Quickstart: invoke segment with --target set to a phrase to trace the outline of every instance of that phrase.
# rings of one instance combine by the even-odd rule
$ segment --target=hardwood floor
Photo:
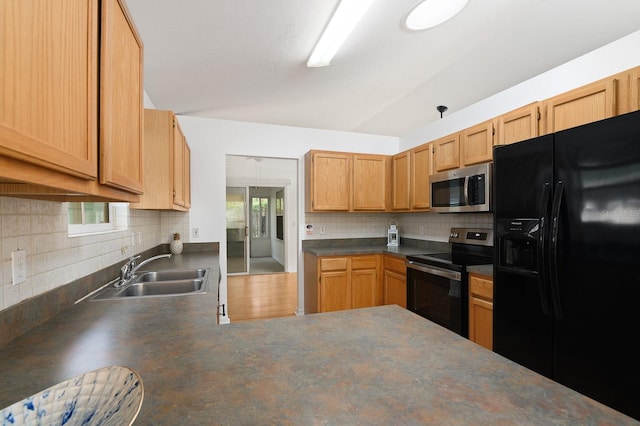
[[[228,309],[230,321],[234,322],[290,316],[295,316],[297,305],[297,273],[277,273],[276,274],[231,276],[227,276],[227,289]]]

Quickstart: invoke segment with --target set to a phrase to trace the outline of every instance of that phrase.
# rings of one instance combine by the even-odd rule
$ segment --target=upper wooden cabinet
[[[51,169],[88,179],[96,179],[98,175],[98,129],[97,125],[98,103],[98,38],[100,24],[98,10],[99,1],[54,2],[5,0],[0,7],[0,83],[3,95],[0,100],[0,154]]]
[[[552,133],[596,121],[616,116],[617,91],[619,79],[609,78],[576,89],[551,98],[546,101],[546,120],[547,126],[546,133]]]
[[[389,160],[388,156],[322,151],[309,151],[305,156],[306,211],[384,211],[386,207],[390,181]]]
[[[144,166],[145,182],[144,193],[140,198],[140,202],[129,204],[132,209],[174,210],[185,211],[190,207],[190,151],[173,111],[144,109],[144,129],[145,141]]]
[[[430,208],[430,189],[429,176],[431,175],[433,167],[433,149],[432,144],[423,144],[411,150],[411,183],[410,187],[411,197],[411,210],[426,210]]]
[[[352,210],[357,211],[383,211],[386,209],[388,194],[390,186],[389,181],[389,157],[381,155],[353,154],[353,175],[352,198],[353,199]]]
[[[467,166],[491,161],[492,157],[495,133],[493,119],[464,130],[461,135],[460,144],[460,153],[462,160],[462,165]]]
[[[637,67],[630,71],[630,99],[629,103],[630,107],[630,111],[636,111],[640,110],[640,67]]]
[[[3,95],[0,100],[0,194],[65,200],[71,193],[74,200],[100,199],[105,200],[136,201],[142,188],[142,45],[124,3],[117,0],[80,0],[61,2],[8,0],[0,3],[0,85]]]
[[[541,109],[540,103],[534,103],[502,115],[497,118],[497,144],[504,145],[513,143],[533,138],[540,135]]]
[[[429,179],[432,169],[432,148],[431,144],[424,144],[420,146],[396,155],[392,157],[392,200],[391,209],[403,211],[421,211],[428,210],[430,206],[430,190]]]
[[[391,207],[394,210],[409,210],[411,207],[410,193],[411,183],[411,154],[409,150],[392,156],[392,184]]]
[[[100,94],[100,183],[139,193],[143,190],[143,117],[143,44],[127,14],[126,9],[122,0],[102,0]]]
[[[352,159],[352,154],[334,152],[310,151],[305,156],[306,204],[306,211],[349,211],[351,206],[352,178],[351,179]]]
[[[435,172],[439,172],[459,168],[460,166],[460,133],[456,133],[433,141],[434,155],[433,163]]]

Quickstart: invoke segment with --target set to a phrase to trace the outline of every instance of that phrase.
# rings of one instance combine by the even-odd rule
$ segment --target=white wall
[[[200,240],[190,240],[220,242],[220,252],[222,279],[220,290],[220,302],[227,304],[226,281],[226,236],[225,225],[226,169],[226,155],[232,155],[298,159],[298,182],[304,182],[303,169],[303,156],[309,149],[321,149],[354,152],[366,152],[382,154],[392,154],[398,152],[398,139],[391,137],[260,124],[227,121],[184,116],[179,116],[180,125],[191,148],[192,207],[189,214],[191,227],[198,227],[200,231]],[[304,192],[303,185],[298,185],[298,207],[295,219],[298,235],[302,236],[303,232],[301,228],[304,224]],[[299,285],[298,306],[303,307],[302,274],[299,274]],[[297,239],[297,251],[299,260],[298,269],[302,271],[301,240]]]
[[[640,65],[640,30],[625,37],[506,90],[459,111],[446,113],[444,118],[435,122],[431,123],[400,139],[400,151],[405,150],[456,132],[533,102],[543,100],[603,78],[634,67]]]

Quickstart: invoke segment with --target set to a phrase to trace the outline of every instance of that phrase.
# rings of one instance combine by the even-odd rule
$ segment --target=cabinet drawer
[[[365,269],[373,269],[377,268],[377,256],[373,255],[374,256],[364,256],[352,257],[351,263],[352,262],[351,266],[352,270]]]
[[[481,297],[490,301],[494,300],[493,299],[493,281],[489,279],[482,278],[478,276],[471,274],[469,280],[469,288],[470,294],[476,296]]]
[[[347,270],[348,258],[320,258],[320,270],[324,272],[325,271],[334,271]]]
[[[405,259],[392,256],[384,255],[384,269],[389,270],[395,272],[399,274],[406,275],[406,268]]]

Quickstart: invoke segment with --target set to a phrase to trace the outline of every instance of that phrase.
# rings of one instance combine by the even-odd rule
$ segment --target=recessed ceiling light
[[[469,0],[424,0],[409,11],[404,21],[406,28],[413,30],[422,30],[436,26],[452,18],[460,12],[467,4]]]

